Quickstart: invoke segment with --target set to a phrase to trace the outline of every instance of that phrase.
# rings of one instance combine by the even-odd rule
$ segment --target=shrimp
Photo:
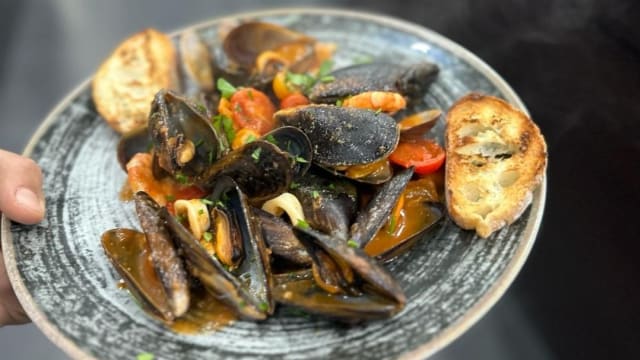
[[[406,99],[400,94],[395,92],[373,91],[369,91],[358,94],[348,98],[343,101],[342,106],[362,108],[390,113],[394,113],[406,107]]]

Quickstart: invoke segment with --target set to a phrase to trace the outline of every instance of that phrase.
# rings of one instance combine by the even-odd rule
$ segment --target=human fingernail
[[[44,212],[44,205],[43,203],[36,194],[36,193],[29,189],[24,187],[19,187],[15,194],[17,203],[21,206],[30,209],[31,211],[40,213]]]

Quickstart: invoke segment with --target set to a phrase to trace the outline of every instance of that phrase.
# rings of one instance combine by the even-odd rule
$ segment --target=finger
[[[14,324],[20,324],[28,322],[30,321],[17,299],[8,279],[2,255],[0,252],[0,327],[5,325]]]
[[[42,188],[42,173],[38,165],[31,159],[12,153],[6,151],[0,150],[0,210],[13,220],[25,224],[33,224],[43,220],[45,209],[45,203]]]

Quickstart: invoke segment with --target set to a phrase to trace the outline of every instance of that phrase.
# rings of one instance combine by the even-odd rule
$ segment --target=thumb
[[[42,189],[42,173],[38,165],[31,159],[12,153],[0,149],[0,209],[6,216],[15,221],[26,224],[32,224],[40,222],[43,219],[45,210],[44,197]]]

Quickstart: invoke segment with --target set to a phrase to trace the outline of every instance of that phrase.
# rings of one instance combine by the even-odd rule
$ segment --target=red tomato
[[[295,92],[288,95],[281,100],[280,105],[282,109],[294,107],[302,105],[306,105],[310,103],[309,102],[308,98],[301,93],[299,92]]]
[[[445,152],[438,144],[431,140],[421,139],[411,142],[401,141],[393,153],[389,156],[389,160],[396,164],[406,168],[411,166],[415,166],[415,173],[423,175],[434,172],[440,168],[444,162],[445,158]]]
[[[273,115],[275,111],[275,107],[267,95],[260,91],[253,88],[242,88],[235,92],[231,97],[230,102],[234,124],[237,130],[244,128],[249,128],[254,130],[262,135],[274,128],[276,124]]]

